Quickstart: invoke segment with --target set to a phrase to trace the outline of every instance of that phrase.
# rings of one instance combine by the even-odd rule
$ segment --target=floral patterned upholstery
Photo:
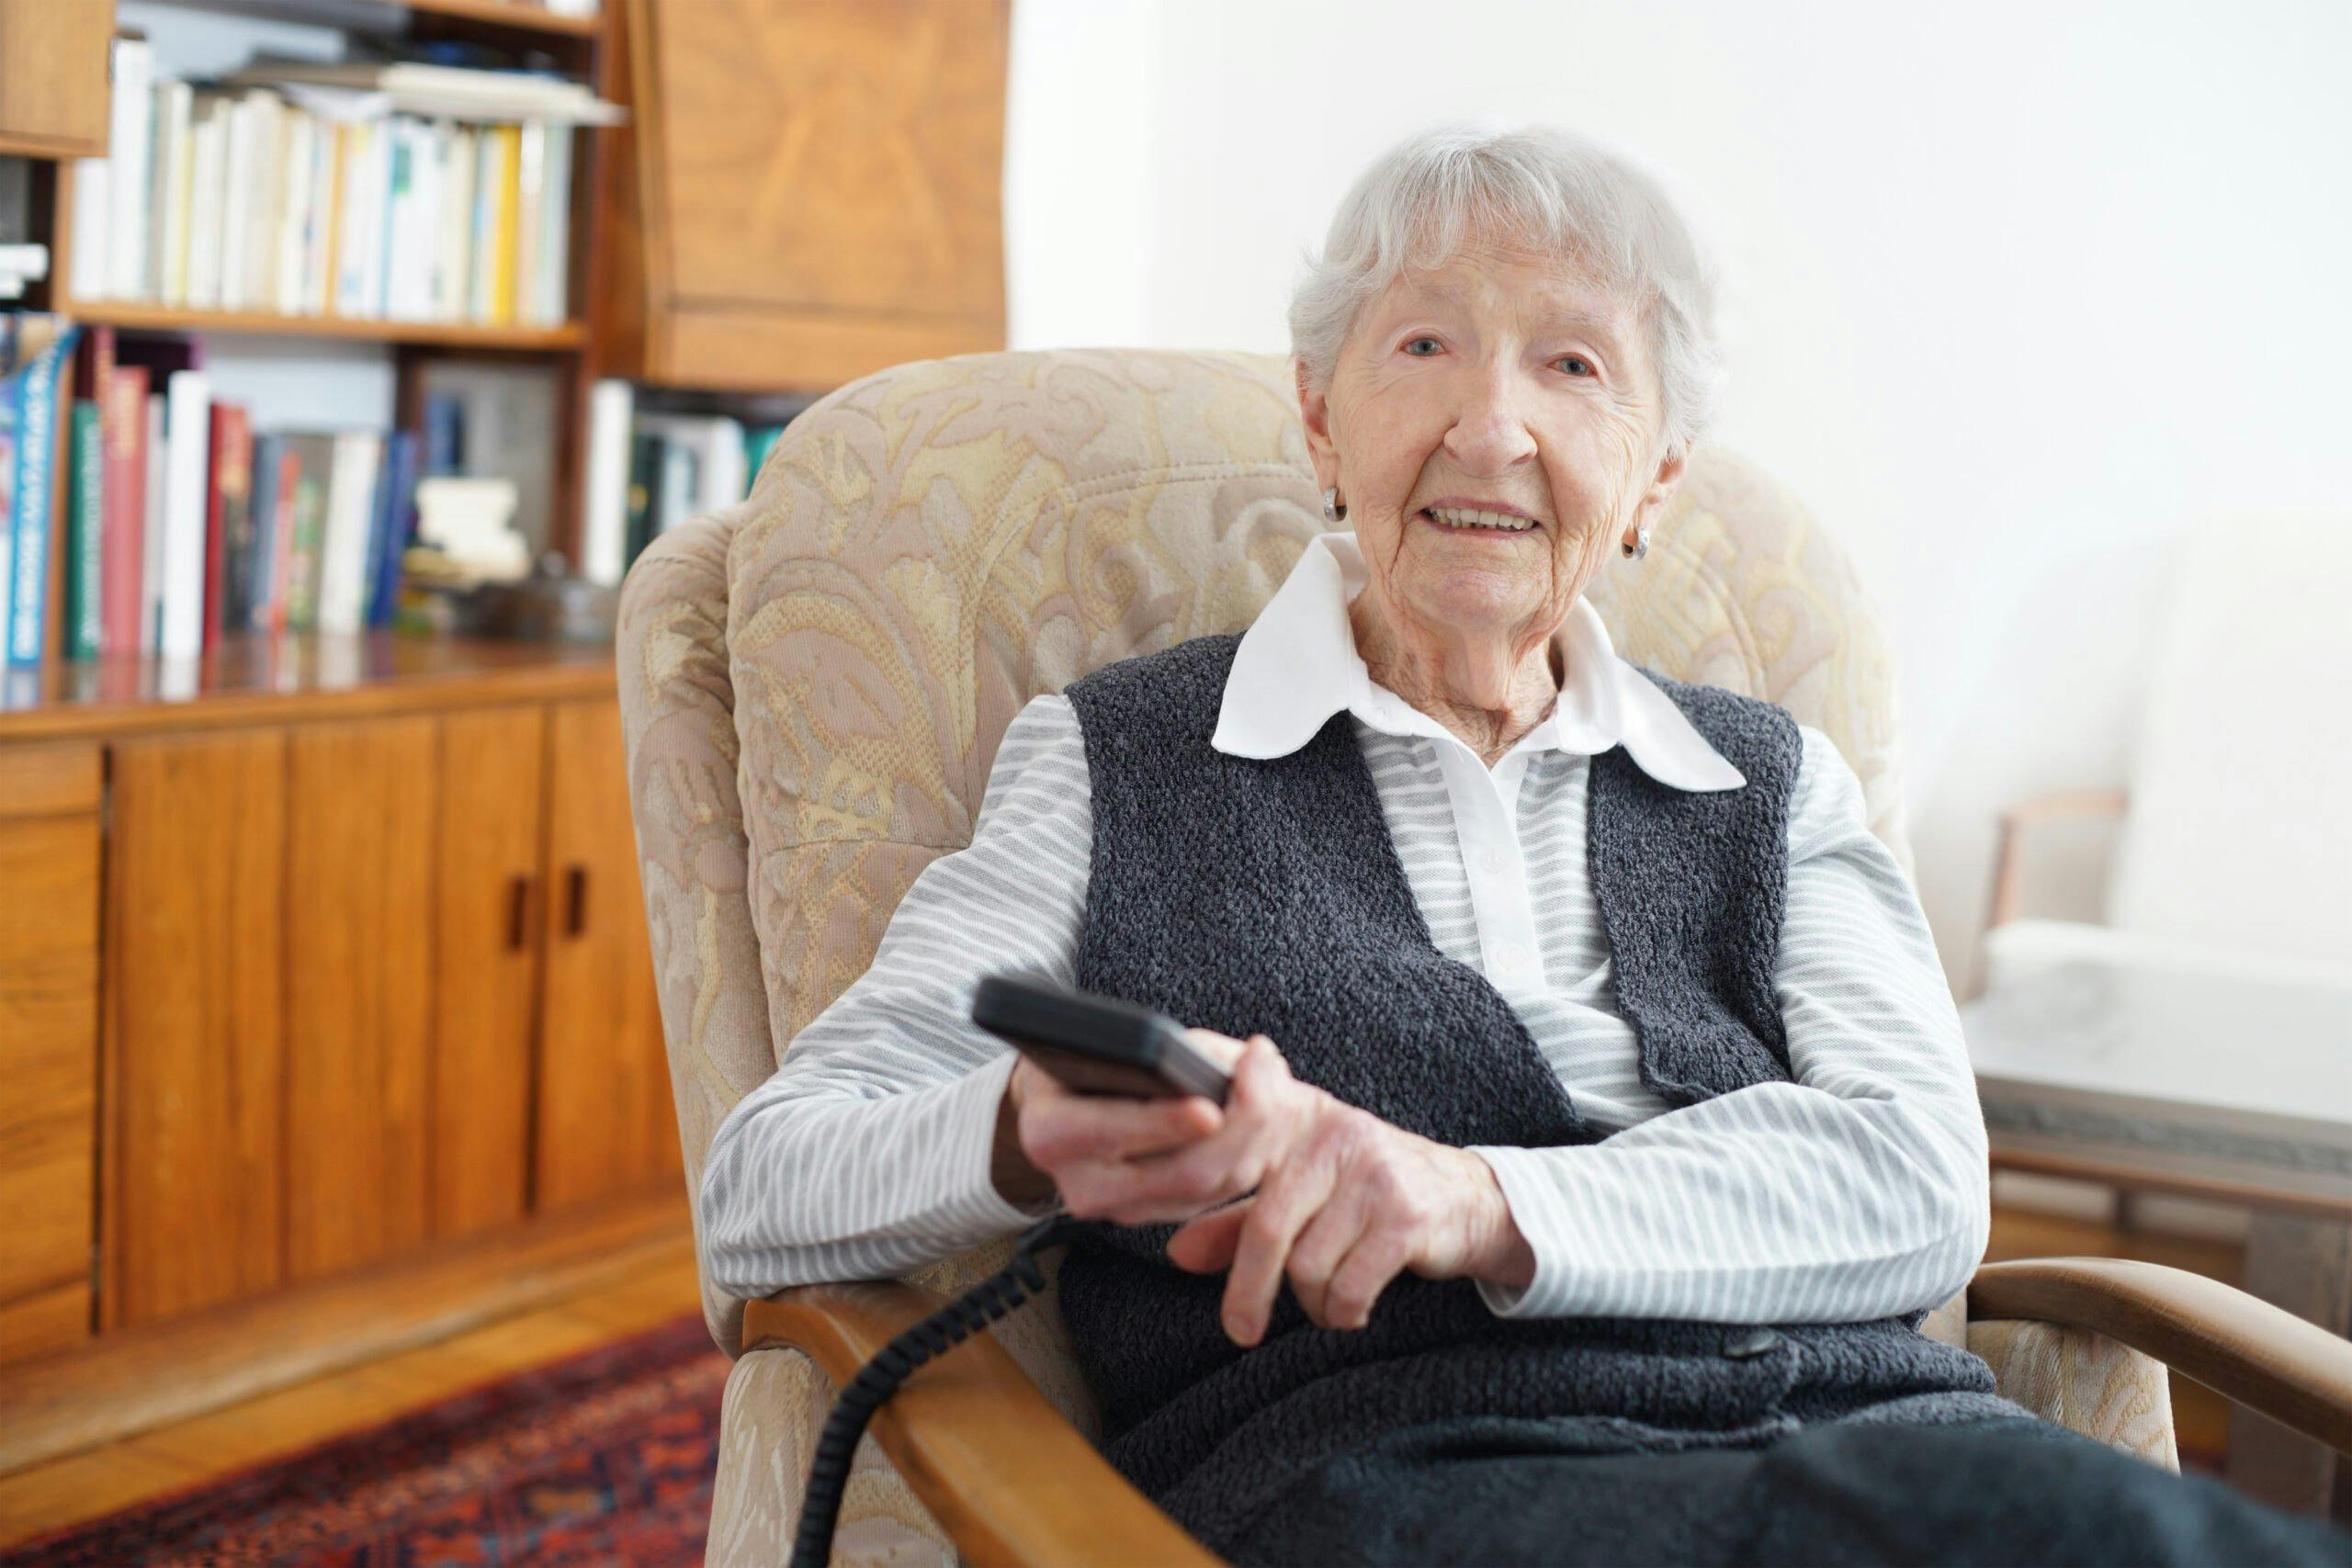
[[[1001,736],[1025,701],[1114,660],[1249,626],[1322,523],[1286,359],[1267,355],[1104,349],[979,355],[903,365],[843,386],[797,420],[771,452],[747,502],[673,528],[646,548],[624,584],[616,655],[639,859],[687,1169],[698,1171],[718,1122],[777,1065],[783,1048],[867,965],[899,897],[930,861],[967,843]],[[1699,452],[1644,562],[1612,560],[1588,592],[1623,655],[1670,674],[1770,698],[1833,738],[1862,782],[1872,828],[1906,868],[1892,655],[1848,559],[1792,495],[1749,462],[1720,449]],[[783,1549],[830,1391],[799,1353],[773,1348],[741,1356],[729,1386],[710,1549],[714,1562],[772,1560]],[[1966,1324],[1956,1296],[1928,1328],[1994,1360],[2009,1396],[2137,1453],[2171,1454],[2164,1369],[2109,1342],[2028,1325]],[[953,1562],[953,1548],[868,1438],[859,1451],[836,1553],[850,1562]],[[991,1329],[1053,1400],[1090,1437],[1100,1429],[1050,1292]],[[1002,1266],[1009,1237],[919,1272],[912,1281],[949,1294]],[[706,1310],[718,1343],[739,1353],[742,1307],[706,1288]]]

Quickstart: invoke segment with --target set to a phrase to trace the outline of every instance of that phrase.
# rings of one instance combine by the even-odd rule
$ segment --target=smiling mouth
[[[1542,525],[1527,519],[1510,519],[1498,513],[1466,513],[1448,509],[1450,520],[1442,520],[1427,507],[1414,513],[1416,518],[1442,532],[1475,537],[1502,539],[1533,535]]]

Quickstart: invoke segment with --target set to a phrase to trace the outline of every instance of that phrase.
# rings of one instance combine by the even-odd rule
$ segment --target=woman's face
[[[1442,269],[1407,272],[1360,312],[1324,395],[1299,390],[1319,487],[1338,487],[1368,566],[1366,595],[1403,637],[1426,643],[1506,643],[1513,660],[1549,639],[1611,550],[1662,510],[1682,471],[1682,458],[1657,454],[1661,412],[1655,369],[1642,325],[1615,295],[1560,261],[1491,245],[1466,244]],[[1534,525],[1523,531],[1451,527],[1430,516],[1429,508],[1464,507],[1515,513]]]

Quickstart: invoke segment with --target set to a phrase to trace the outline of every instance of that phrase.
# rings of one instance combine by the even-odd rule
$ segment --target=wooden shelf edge
[[[397,18],[404,13],[493,27],[516,33],[562,39],[594,38],[603,27],[603,13],[585,17],[560,17],[536,6],[503,0],[161,0],[170,7],[369,32],[397,31]],[[619,4],[621,0],[603,0],[606,6]]]
[[[690,1221],[682,1188],[485,1235],[435,1253],[152,1327],[118,1331],[74,1350],[0,1367],[0,1475],[205,1413],[392,1353],[442,1339],[570,1293],[692,1240]]]
[[[560,16],[537,6],[514,4],[510,0],[396,0],[412,12],[493,24],[517,30],[571,37],[594,37],[604,23],[601,12],[586,17]],[[606,5],[619,4],[619,0],[604,0]]]
[[[541,327],[320,316],[288,316],[265,312],[199,310],[133,301],[74,299],[60,296],[51,308],[77,321],[130,330],[259,334],[463,348],[555,353],[575,352],[586,342],[585,325],[575,320],[555,327]]]

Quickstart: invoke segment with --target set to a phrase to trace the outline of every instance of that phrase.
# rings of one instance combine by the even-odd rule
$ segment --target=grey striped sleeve
[[[992,767],[970,846],[941,856],[920,874],[891,917],[871,966],[800,1032],[773,1076],[725,1117],[709,1148],[698,1200],[706,1269],[718,1289],[746,1299],[805,1282],[894,1277],[1028,1225],[1058,1204],[1025,1211],[998,1195],[988,1174],[997,1107],[1017,1056],[1008,1044],[968,1021],[970,994],[982,975],[1015,968],[1071,981],[1091,858],[1089,779],[1076,716],[1064,697],[1039,695],[1009,726]]]
[[[1591,1145],[1541,1149],[1482,1147],[1538,1260],[1533,1282],[1521,1292],[1479,1284],[1490,1310],[1512,1317],[1619,1314],[1733,1322],[1855,1322],[1939,1303],[1965,1283],[1985,1247],[1990,1223],[1984,1131],[1956,1012],[1914,889],[1868,828],[1860,784],[1826,734],[1804,726],[1804,758],[1790,823],[1791,863],[1776,987],[1788,1031],[1794,1083],[1764,1084],[1647,1117]]]

